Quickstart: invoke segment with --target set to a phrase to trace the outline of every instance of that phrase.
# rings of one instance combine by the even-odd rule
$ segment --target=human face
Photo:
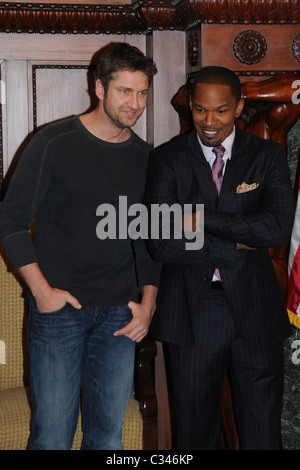
[[[123,70],[117,73],[115,78],[110,81],[106,94],[100,80],[97,80],[96,85],[96,94],[102,103],[105,116],[110,123],[120,129],[128,128],[134,125],[145,109],[149,83],[148,77],[142,72],[136,70],[135,72]]]
[[[235,118],[239,117],[243,108],[244,103],[242,99],[237,103],[235,98],[232,94],[229,86],[225,85],[206,84],[198,83],[196,87],[193,97],[190,101],[190,106],[192,113],[193,120],[196,131],[202,143],[206,146],[213,147],[218,146],[232,133],[234,125]]]

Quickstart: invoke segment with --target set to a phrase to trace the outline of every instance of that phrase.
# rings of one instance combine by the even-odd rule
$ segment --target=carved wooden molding
[[[101,34],[137,34],[146,33],[153,30],[188,30],[200,23],[235,24],[299,24],[300,10],[299,0],[156,0],[132,0],[131,4],[125,2],[105,4],[85,3],[79,0],[75,3],[71,3],[67,0],[66,3],[38,3],[0,2],[0,32],[20,33]]]
[[[295,74],[295,79],[297,78],[297,74],[299,74],[299,70],[294,69],[296,70],[289,70],[288,72],[285,70],[252,70],[248,71],[242,70],[234,70],[234,73],[238,76],[244,79],[247,78],[255,77],[261,79],[266,78],[264,79],[268,79],[276,76],[283,75],[287,73]],[[191,72],[186,74],[186,79],[189,80],[193,79],[195,75],[198,72],[194,71],[196,72]]]
[[[28,33],[93,34],[124,34],[139,33],[147,29],[147,25],[139,18],[134,9],[125,5],[102,5],[56,4],[14,3],[0,3],[0,32]]]
[[[236,57],[240,62],[248,65],[252,65],[258,63],[264,58],[267,48],[266,39],[257,31],[248,30],[242,32],[235,38],[233,46],[234,53]]]
[[[293,54],[296,60],[298,60],[299,63],[300,61],[300,34],[298,34],[294,39],[292,46],[292,48]]]
[[[200,48],[200,44],[199,33],[197,32],[191,32],[188,34],[187,45],[187,50],[188,62],[190,66],[195,67],[195,66],[199,65]]]
[[[191,0],[191,6],[194,11],[198,11],[198,17],[202,17],[205,22],[212,23],[250,24],[285,24],[290,23],[295,24],[299,23],[300,9],[299,0],[206,0]]]

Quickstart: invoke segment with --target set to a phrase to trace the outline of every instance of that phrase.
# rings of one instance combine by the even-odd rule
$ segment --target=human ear
[[[244,105],[244,99],[243,99],[239,100],[239,101],[237,105],[235,117],[238,118],[242,112]]]
[[[103,100],[104,98],[105,93],[104,88],[100,79],[97,79],[95,85],[95,93],[99,100]]]

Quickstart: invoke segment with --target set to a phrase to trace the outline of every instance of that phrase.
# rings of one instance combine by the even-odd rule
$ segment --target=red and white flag
[[[288,279],[287,306],[288,313],[291,324],[300,329],[300,189],[300,177],[299,175],[298,188],[298,194],[295,215],[293,228],[292,232],[288,265]]]

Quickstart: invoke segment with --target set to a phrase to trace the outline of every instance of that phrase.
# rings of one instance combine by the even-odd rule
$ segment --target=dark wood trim
[[[155,341],[149,337],[145,337],[140,343],[137,343],[136,356],[136,370],[137,378],[136,387],[137,397],[140,404],[140,410],[143,420],[143,450],[153,450],[158,448],[158,428],[157,417],[158,413],[157,400],[155,390],[154,362],[157,353],[157,349]]]
[[[286,24],[298,24],[300,16],[299,0],[251,0],[243,2],[235,0],[136,0],[130,4],[124,3],[98,4],[80,2],[75,3],[38,3],[0,2],[0,32],[13,33],[68,34],[146,34],[154,30],[188,30],[201,23],[232,24],[242,24],[246,25],[257,24],[281,25]]]

